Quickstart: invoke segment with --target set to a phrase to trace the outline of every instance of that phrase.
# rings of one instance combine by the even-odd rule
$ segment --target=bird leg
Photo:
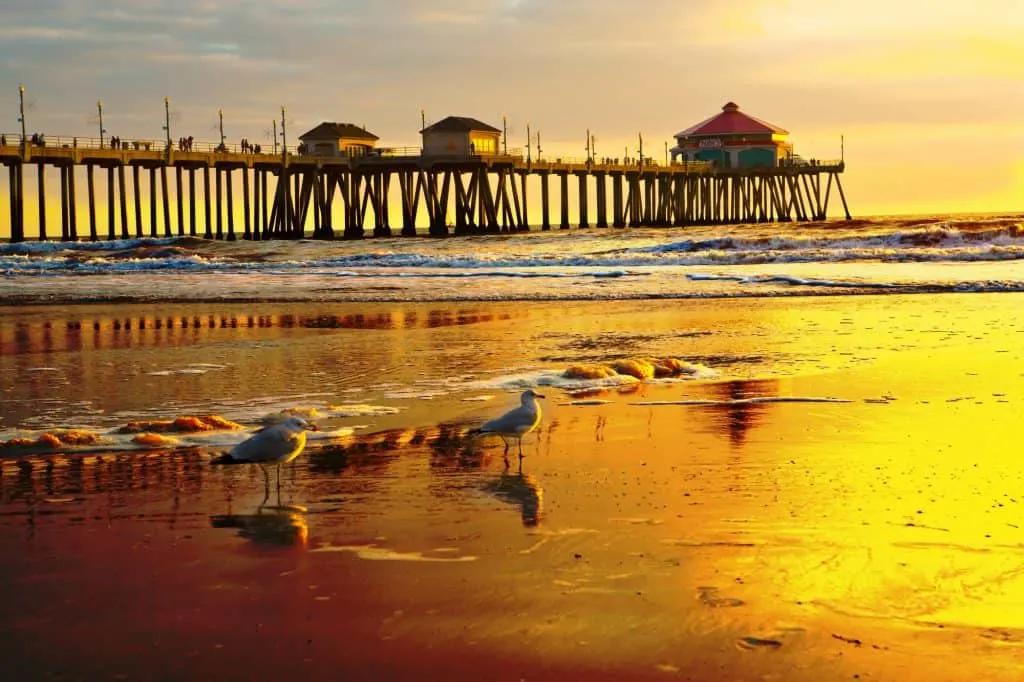
[[[264,474],[265,482],[265,496],[260,506],[262,507],[267,501],[270,495],[270,490],[269,473],[264,462],[260,462],[259,465]]]

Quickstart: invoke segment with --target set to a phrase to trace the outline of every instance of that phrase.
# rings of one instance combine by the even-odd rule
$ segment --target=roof
[[[431,132],[488,132],[499,133],[503,131],[473,118],[457,116],[449,116],[423,129],[420,133]]]
[[[379,137],[367,131],[363,127],[348,123],[322,122],[311,130],[299,136],[299,140],[312,139],[357,139],[378,140]]]
[[[676,134],[675,137],[687,137],[738,134],[763,134],[767,133],[787,135],[788,131],[739,111],[739,106],[732,102],[728,102],[722,108],[722,112]]]

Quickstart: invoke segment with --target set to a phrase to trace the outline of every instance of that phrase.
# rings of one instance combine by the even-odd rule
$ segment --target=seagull
[[[219,464],[258,463],[263,471],[268,495],[270,486],[267,464],[275,461],[278,477],[277,484],[280,489],[280,470],[281,464],[290,462],[302,452],[306,444],[306,432],[319,430],[317,426],[301,418],[292,416],[282,422],[271,425],[255,433],[249,438],[234,446],[230,452],[213,462]]]
[[[492,420],[483,424],[477,432],[481,434],[496,434],[500,435],[505,444],[504,456],[507,458],[509,447],[509,438],[518,441],[519,455],[520,459],[524,456],[522,450],[522,436],[536,429],[540,423],[542,414],[537,398],[544,398],[545,396],[536,392],[532,389],[528,389],[521,394],[521,405]]]

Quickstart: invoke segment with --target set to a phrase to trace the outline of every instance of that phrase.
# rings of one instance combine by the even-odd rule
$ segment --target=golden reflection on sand
[[[367,389],[366,376],[414,387],[429,360],[442,377],[536,365],[559,368],[608,356],[679,355],[725,371],[723,380],[644,385],[552,401],[519,470],[504,468],[499,445],[472,443],[467,431],[491,405],[466,404],[459,395],[403,399],[401,412],[348,417],[375,424],[364,432],[317,445],[285,469],[284,501],[263,507],[260,473],[210,466],[207,449],[23,456],[0,459],[0,579],[8,585],[2,672],[18,680],[73,670],[84,679],[142,678],[156,668],[176,679],[225,679],[238,672],[287,680],[300,666],[305,679],[422,679],[547,679],[733,679],[1020,680],[1024,635],[1024,497],[1017,448],[1024,377],[1018,297],[948,297],[941,301],[891,298],[661,305],[535,306],[516,319],[448,311],[437,315],[413,306],[391,311],[393,320],[417,313],[414,327],[398,329],[375,316],[360,327],[255,326],[236,351],[222,336],[242,327],[202,327],[195,343],[229,357],[199,358],[236,369],[159,379],[143,393],[120,396],[119,408],[222,391],[227,401],[284,394],[303,376],[302,390]],[[94,355],[40,354],[14,356],[20,367],[58,365],[70,383],[57,385],[55,372],[20,373],[33,400],[66,392],[110,398],[129,383]],[[121,356],[152,364],[174,344],[155,347]],[[345,396],[328,395],[324,404],[343,404]],[[768,367],[750,359],[771,356]]]

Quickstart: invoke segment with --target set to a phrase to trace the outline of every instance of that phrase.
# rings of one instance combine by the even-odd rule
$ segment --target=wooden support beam
[[[550,216],[550,206],[549,183],[550,172],[540,172],[541,194],[542,222],[542,231],[548,231],[551,229]]]
[[[45,163],[39,163],[37,167],[37,178],[38,220],[38,239],[44,242],[47,238],[46,211],[45,188],[46,184],[45,179]]]
[[[845,217],[848,221],[852,219],[848,207],[844,192],[843,191],[838,173],[833,173],[835,177],[836,186],[840,194],[844,211]]]
[[[597,205],[596,210],[597,216],[596,227],[601,228],[608,228],[608,223],[607,216],[606,175],[603,171],[595,174],[596,192],[596,199]]]
[[[233,180],[232,175],[233,169],[230,167],[224,169],[224,176],[226,187],[226,192],[227,234],[228,241],[235,241],[237,238],[235,233],[234,222],[235,213],[233,202]]]
[[[121,236],[124,239],[129,239],[130,235],[128,213],[128,199],[125,166],[121,163],[118,167],[118,184],[120,212]]]
[[[74,166],[68,167],[68,187],[69,209],[69,227],[70,233],[69,238],[74,241],[78,239],[77,230],[77,209],[76,205],[77,201],[76,191]]]
[[[115,180],[114,170],[113,166],[107,166],[107,198],[108,230],[107,235],[109,240],[113,241],[117,238],[116,229]]]
[[[174,168],[175,175],[176,203],[176,210],[177,232],[178,236],[184,236],[185,232],[184,222],[184,202],[183,179],[183,167],[175,165]]]
[[[132,165],[132,175],[133,203],[135,227],[135,234],[138,239],[144,237],[144,231],[142,219],[141,202],[140,175],[140,170],[138,165]]]
[[[204,199],[204,207],[205,227],[204,238],[209,239],[213,239],[213,227],[212,216],[211,195],[210,166],[203,166],[203,173]]]
[[[12,162],[9,167],[9,203],[11,226],[11,242],[16,243],[24,241],[24,232],[22,219],[21,206],[22,197],[21,184],[23,181],[23,164],[20,162]]]
[[[260,173],[261,194],[262,198],[261,217],[260,219],[262,227],[264,239],[268,238],[270,229],[268,208],[269,206],[269,172],[263,169]]]
[[[623,177],[622,173],[613,173],[612,178],[613,202],[613,227],[620,228],[624,228],[626,224],[623,199]]]
[[[196,177],[195,168],[188,168],[189,199],[189,235],[193,237],[197,236],[197,210],[196,187]]]
[[[172,232],[170,216],[170,201],[168,187],[167,170],[167,166],[161,166],[161,181],[163,212],[163,220],[165,236],[172,236]]]
[[[68,174],[72,172],[73,166],[69,165],[59,166],[61,191],[61,237],[62,241],[68,241],[70,233],[69,218]]]
[[[223,184],[222,177],[223,171],[218,167],[214,167],[215,179],[215,192],[216,232],[216,239],[221,241],[224,237],[223,226]]]
[[[88,204],[90,232],[90,241],[97,241],[98,238],[96,212],[95,189],[95,167],[91,164],[86,164]]]
[[[587,181],[588,173],[577,173],[576,175],[578,182],[578,197],[579,205],[578,209],[579,219],[578,226],[581,228],[589,228],[588,201],[588,190]]]
[[[560,195],[561,203],[560,201],[561,216],[560,229],[570,229],[569,216],[569,201],[568,178],[568,172],[559,173],[561,196]]]
[[[521,207],[521,219],[519,227],[520,231],[529,231],[528,196],[528,189],[527,180],[530,173],[524,172],[519,172],[520,179],[521,195],[519,204]]]

